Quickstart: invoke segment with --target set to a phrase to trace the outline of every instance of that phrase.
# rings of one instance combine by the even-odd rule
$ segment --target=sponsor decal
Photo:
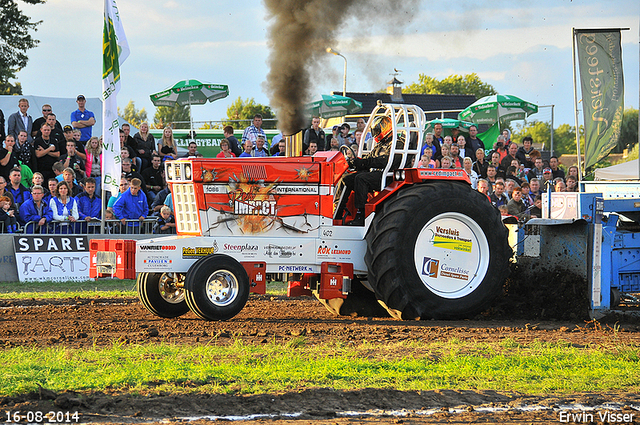
[[[223,251],[226,252],[253,252],[258,251],[258,246],[256,245],[252,245],[248,243],[242,245],[238,245],[226,244],[226,242],[223,246]]]
[[[303,265],[282,265],[278,266],[278,271],[285,272],[312,272],[314,271],[312,267]]]
[[[326,246],[320,246],[318,249],[317,254],[320,255],[351,255],[351,250],[345,249],[339,249],[337,246],[333,249]]]
[[[265,255],[271,258],[275,257],[282,258],[290,258],[295,255],[296,246],[282,246],[270,244],[265,247],[265,251],[264,255]]]
[[[234,214],[241,215],[255,215],[272,216],[276,215],[277,210],[276,207],[276,201],[272,201],[268,200],[267,201],[255,200],[244,200],[240,201],[236,200],[233,205],[234,205]]]
[[[447,277],[455,279],[464,280],[469,280],[469,271],[461,267],[449,266],[443,263],[440,270],[441,277]]]
[[[338,281],[336,277],[332,277],[330,280],[329,285],[332,286],[336,286],[338,285]]]
[[[423,262],[422,274],[430,278],[438,278],[438,272],[442,278],[444,277],[468,281],[469,279],[469,270],[456,266],[450,266],[445,263],[440,264],[440,260],[428,257],[424,257]]]
[[[464,177],[464,170],[450,170],[428,169],[420,169],[420,176],[423,177]]]
[[[143,251],[165,251],[169,250],[171,251],[176,250],[176,246],[172,245],[142,245],[138,248]]]
[[[450,249],[470,253],[472,249],[472,240],[464,238],[460,236],[460,232],[454,228],[444,228],[436,225],[435,234],[432,229],[431,241],[434,246],[445,249]]]
[[[427,257],[424,257],[423,265],[422,274],[432,278],[438,278],[438,272],[439,260]]]
[[[89,246],[87,242],[87,237],[72,237],[50,236],[26,236],[17,238],[17,252],[82,252],[89,251]]]
[[[219,250],[216,239],[214,241],[213,246],[209,247],[182,247],[182,257],[183,259],[204,257],[213,254],[217,253]]]
[[[16,236],[15,241],[16,252],[15,257],[15,264],[17,268],[19,281],[64,281],[68,280],[81,281],[89,279],[89,270],[90,256],[88,240],[86,236],[73,237],[55,236]]]
[[[275,187],[275,193],[282,195],[304,195],[306,194],[311,195],[315,195],[319,194],[319,190],[318,186],[293,185],[279,185]]]
[[[172,262],[172,260],[168,259],[145,259],[143,262],[146,264],[171,264]]]

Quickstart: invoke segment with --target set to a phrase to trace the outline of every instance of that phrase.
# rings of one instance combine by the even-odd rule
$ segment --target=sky
[[[512,94],[539,105],[554,105],[554,127],[564,123],[575,125],[571,28],[630,28],[622,33],[623,67],[625,82],[625,107],[639,108],[639,34],[640,2],[633,0],[594,1],[590,0],[489,1],[450,0],[446,1],[417,1],[409,13],[399,17],[385,16],[361,18],[358,10],[348,10],[346,19],[332,31],[338,40],[332,48],[347,57],[347,92],[374,92],[385,88],[395,68],[400,71],[397,78],[407,84],[417,82],[420,73],[441,79],[453,74],[475,73],[502,94]],[[227,107],[239,97],[270,105],[266,87],[269,52],[268,29],[272,22],[263,3],[257,0],[234,1],[222,0],[117,0],[131,54],[121,67],[122,85],[117,101],[121,109],[132,99],[139,108],[145,108],[151,122],[155,109],[148,96],[187,78],[229,85],[230,94],[227,98],[193,108],[194,121],[219,120],[225,118]],[[19,1],[19,7],[34,20],[43,20],[34,36],[41,41],[36,48],[28,51],[29,64],[16,75],[25,95],[73,97],[80,93],[88,97],[101,97],[103,2],[82,0],[48,0],[45,4],[29,5]],[[344,60],[327,53],[325,58],[316,65],[324,70],[311,84],[314,96],[342,91]],[[551,108],[541,107],[539,113],[529,119],[551,120]]]

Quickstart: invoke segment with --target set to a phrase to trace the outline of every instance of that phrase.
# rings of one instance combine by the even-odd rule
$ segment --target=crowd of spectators
[[[578,192],[578,170],[576,166],[569,167],[567,175],[560,167],[558,158],[552,155],[548,161],[543,160],[540,152],[533,148],[533,139],[529,136],[523,137],[521,145],[511,139],[509,130],[504,130],[492,147],[487,148],[477,136],[477,127],[471,126],[468,140],[462,135],[458,135],[456,141],[450,136],[442,136],[442,125],[436,123],[433,133],[426,134],[419,167],[432,168],[463,168],[469,177],[473,188],[486,195],[489,201],[505,215],[511,215],[524,220],[541,216],[541,201],[543,192]]]
[[[103,210],[109,232],[135,233],[144,232],[175,233],[175,225],[162,160],[177,157],[178,152],[172,129],[167,126],[158,142],[149,132],[149,125],[143,122],[138,133],[130,136],[130,126],[126,123],[120,131],[122,162],[122,180],[119,193],[112,197],[108,191],[106,200],[101,199],[102,139],[92,135],[96,116],[85,108],[86,98],[80,94],[76,100],[79,108],[69,116],[69,124],[62,125],[48,104],[42,105],[42,116],[34,120],[29,113],[29,101],[23,98],[18,100],[18,111],[8,116],[6,132],[4,122],[0,123],[3,145],[0,149],[0,231],[6,233],[99,233]],[[195,143],[189,146],[188,155],[198,155]]]
[[[18,100],[18,111],[8,117],[6,134],[3,122],[0,131],[4,136],[3,146],[0,150],[0,228],[1,232],[52,233],[96,232],[104,210],[108,231],[131,233],[147,232],[162,233],[176,233],[170,194],[164,174],[163,160],[178,158],[178,149],[171,127],[165,127],[158,141],[150,132],[148,123],[144,122],[132,137],[130,125],[124,124],[120,130],[120,145],[122,164],[122,176],[119,193],[101,200],[102,139],[91,135],[96,116],[84,107],[86,99],[80,94],[76,100],[79,108],[70,115],[68,124],[61,124],[49,105],[42,105],[42,116],[35,120],[28,114],[29,104],[27,99]],[[553,156],[546,162],[534,148],[532,137],[523,137],[521,145],[511,140],[511,133],[505,129],[493,146],[488,147],[477,137],[478,129],[472,125],[467,136],[460,134],[444,135],[441,124],[435,124],[433,133],[426,134],[418,166],[426,168],[462,168],[469,177],[473,188],[487,196],[488,201],[505,214],[526,218],[539,216],[542,191],[578,191],[577,167],[570,167],[567,174],[560,168],[558,158]],[[218,158],[284,156],[285,144],[282,135],[276,136],[269,147],[262,125],[262,116],[257,113],[238,141],[231,126],[224,127]],[[358,145],[363,136],[366,140],[372,136],[364,133],[365,121],[359,117],[352,133],[348,123],[333,127],[328,135],[320,126],[320,119],[315,117],[303,135],[304,155],[312,155],[319,151],[337,151],[342,146]],[[184,157],[198,157],[197,144],[191,141]]]

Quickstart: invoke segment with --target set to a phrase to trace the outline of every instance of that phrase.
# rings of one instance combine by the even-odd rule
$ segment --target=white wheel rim
[[[452,299],[461,298],[475,291],[484,278],[488,269],[490,256],[488,242],[484,233],[478,224],[467,216],[456,212],[447,212],[436,216],[426,223],[417,238],[414,250],[414,262],[417,273],[425,286],[432,292],[443,298]]]
[[[239,284],[235,275],[227,270],[219,270],[210,275],[205,286],[207,298],[215,305],[221,307],[231,304],[237,297],[239,290]]]

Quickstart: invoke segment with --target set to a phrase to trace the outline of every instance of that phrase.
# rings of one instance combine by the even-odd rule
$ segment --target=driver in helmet
[[[387,164],[391,149],[391,144],[393,140],[392,128],[392,122],[390,117],[386,116],[378,119],[372,130],[372,135],[376,143],[372,150],[362,158],[355,158],[349,159],[350,168],[355,169],[355,173],[346,174],[342,180],[345,186],[344,192],[341,203],[338,209],[337,217],[342,217],[346,204],[351,192],[355,192],[354,197],[356,211],[355,218],[347,225],[364,226],[365,210],[365,206],[368,194],[380,187],[381,180],[383,176],[383,171]]]

